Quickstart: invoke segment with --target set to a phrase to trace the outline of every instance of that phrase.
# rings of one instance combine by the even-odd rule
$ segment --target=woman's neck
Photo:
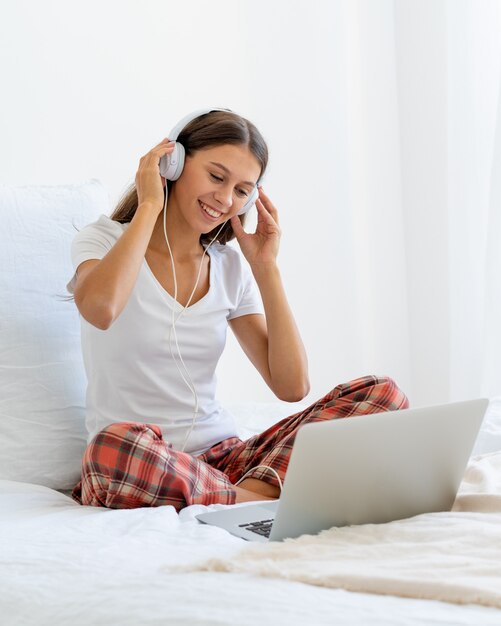
[[[182,262],[191,261],[195,259],[199,259],[204,250],[200,242],[200,234],[188,231],[180,225],[179,220],[173,219],[172,217],[167,210],[166,221],[166,228],[169,244],[175,261]],[[162,210],[157,219],[148,247],[150,251],[164,255],[169,256],[169,252],[164,231],[164,211]]]

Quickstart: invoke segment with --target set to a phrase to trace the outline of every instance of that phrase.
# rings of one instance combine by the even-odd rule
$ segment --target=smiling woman
[[[215,369],[224,348],[229,325],[246,355],[278,398],[288,401],[300,401],[309,391],[307,357],[284,290],[277,261],[281,233],[277,208],[259,185],[267,165],[268,151],[263,137],[251,122],[227,110],[208,110],[185,117],[166,138],[140,159],[135,182],[110,218],[106,216],[80,230],[72,245],[75,274],[68,285],[80,313],[84,362],[88,380],[86,424],[89,432],[80,481],[72,492],[79,503],[118,509],[173,504],[178,510],[190,504],[231,503],[279,496],[297,430],[305,423],[406,407],[407,398],[390,379],[370,376],[338,386],[302,413],[284,419],[264,432],[245,441],[239,440],[234,419],[217,401]],[[246,212],[255,204],[259,216],[255,232],[247,233],[242,226]],[[224,245],[235,237],[241,250]]]

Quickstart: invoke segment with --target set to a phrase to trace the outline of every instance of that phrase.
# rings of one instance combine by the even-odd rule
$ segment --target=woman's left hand
[[[238,216],[232,216],[231,222],[236,238],[245,257],[251,266],[258,266],[276,263],[278,252],[281,233],[278,221],[278,211],[272,203],[261,187],[259,187],[259,196],[256,202],[256,206],[258,214],[258,219],[255,233],[247,233],[242,226]]]

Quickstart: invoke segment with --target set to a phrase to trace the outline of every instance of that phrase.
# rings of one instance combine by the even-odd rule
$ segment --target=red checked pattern
[[[246,472],[258,465],[270,466],[284,479],[296,434],[301,426],[307,423],[408,408],[408,400],[392,379],[386,377],[366,376],[338,386],[318,401],[302,411],[280,421],[262,433],[243,441],[235,437],[220,442],[198,457],[174,450],[162,437],[160,429],[157,425],[128,422],[113,423],[98,433],[86,448],[82,463],[82,479],[74,488],[72,496],[80,504],[113,508],[130,508],[171,505],[178,511],[190,504],[235,504],[236,492],[233,486]],[[267,469],[257,469],[246,477],[257,478],[274,485],[279,485],[275,475]]]

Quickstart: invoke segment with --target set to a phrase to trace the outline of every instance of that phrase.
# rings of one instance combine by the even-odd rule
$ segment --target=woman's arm
[[[283,287],[278,267],[263,272],[262,278],[256,278],[262,297],[265,310],[265,318],[261,315],[247,315],[230,320],[231,328],[244,351],[270,388],[279,399],[290,402],[301,401],[309,392],[308,366],[306,352],[287,300]]]
[[[157,218],[163,207],[164,195],[162,178],[159,173],[159,162],[161,157],[173,150],[174,144],[165,140],[141,158],[135,181],[138,195],[138,208],[128,228],[111,249],[101,260],[89,260],[79,266],[74,294],[77,307],[82,316],[91,324],[103,330],[107,329],[120,314],[125,306],[135,285]]]
[[[230,325],[244,351],[261,374],[268,385],[279,399],[292,402],[302,400],[308,393],[310,388],[308,374],[307,356],[297,327],[287,300],[280,273],[276,260],[280,236],[277,210],[260,188],[260,197],[256,203],[258,214],[258,222],[256,233],[252,234],[245,233],[239,221],[232,219],[232,225],[241,248],[250,265],[260,291],[265,311],[265,319],[260,315],[247,315],[231,320]]]
[[[120,314],[125,306],[133,289],[150,240],[157,217],[157,212],[147,204],[140,204],[128,228],[111,249],[101,260],[91,260],[83,262],[77,270],[77,278],[74,293],[75,303],[82,317],[91,324],[102,330],[106,330]]]

